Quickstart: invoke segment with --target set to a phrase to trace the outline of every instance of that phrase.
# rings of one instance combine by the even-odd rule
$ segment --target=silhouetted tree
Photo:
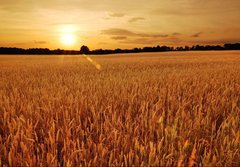
[[[90,52],[90,50],[87,46],[83,45],[80,49],[80,54],[89,54]]]
[[[191,50],[190,49],[190,47],[189,46],[185,46],[184,50],[187,51]]]

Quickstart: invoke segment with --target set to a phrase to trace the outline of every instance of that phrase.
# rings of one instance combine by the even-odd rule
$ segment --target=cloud
[[[184,41],[176,36],[171,36],[173,35],[169,36],[165,38],[156,38],[152,37],[152,38],[139,37],[135,37],[129,38],[125,40],[120,41],[120,43],[133,44],[137,44],[146,45],[144,46],[149,45],[160,45],[158,44],[165,45],[180,45],[183,41],[184,43]]]
[[[102,34],[108,35],[121,36],[128,36],[143,37],[155,38],[164,37],[168,37],[168,35],[166,34],[156,34],[142,33],[134,32],[126,29],[114,28],[109,28],[111,29],[102,30]]]
[[[18,43],[14,43],[12,44],[17,46],[20,45],[25,45],[30,43],[28,42],[16,42]]]
[[[113,36],[115,37],[111,37],[111,39],[118,40],[124,40],[128,38],[125,36]]]
[[[111,17],[118,17],[116,18],[124,17],[126,15],[123,13],[109,13],[108,15]]]
[[[102,30],[102,34],[109,35],[120,35],[118,36],[122,35],[133,36],[137,35],[133,32],[125,29],[115,28],[109,28],[111,29]]]
[[[43,45],[49,43],[46,41],[30,41],[28,42],[24,42],[12,43],[15,45],[24,45],[35,44],[40,45],[38,44]]]
[[[121,43],[132,44],[140,44],[145,45],[152,44],[150,45],[157,44],[159,43],[159,40],[158,39],[150,38],[135,38],[137,39],[132,39],[121,41]]]
[[[194,34],[190,37],[198,38],[196,37],[200,37],[201,34],[203,34],[203,32],[198,32]]]
[[[45,41],[34,41],[35,44],[47,44],[47,42]]]
[[[173,35],[171,36],[177,36],[181,35],[181,33],[175,32],[171,34]]]
[[[137,21],[144,20],[146,19],[142,17],[134,17],[132,18],[128,21],[128,22],[132,23]]]

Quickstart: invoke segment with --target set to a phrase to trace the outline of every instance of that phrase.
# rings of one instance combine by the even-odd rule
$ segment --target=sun
[[[64,45],[69,46],[71,46],[75,44],[76,40],[75,36],[73,35],[75,34],[63,34],[61,37],[61,41]]]

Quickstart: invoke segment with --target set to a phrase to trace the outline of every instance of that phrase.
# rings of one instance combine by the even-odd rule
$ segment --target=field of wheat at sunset
[[[151,0],[114,0],[91,1],[83,0],[43,0],[39,1],[25,0],[1,0],[0,7],[0,166],[6,167],[11,166],[52,166],[56,167],[75,166],[193,166],[240,166],[240,4],[240,0]]]

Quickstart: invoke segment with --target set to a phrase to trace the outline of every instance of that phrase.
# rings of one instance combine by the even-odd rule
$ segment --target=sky
[[[9,47],[34,48],[46,48],[55,49],[59,48],[66,49],[78,49],[83,45],[87,45],[91,50],[101,48],[107,49],[122,48],[130,48],[161,45],[176,46],[194,45],[198,44],[209,45],[240,42],[240,0],[39,0],[0,0],[0,46]]]

